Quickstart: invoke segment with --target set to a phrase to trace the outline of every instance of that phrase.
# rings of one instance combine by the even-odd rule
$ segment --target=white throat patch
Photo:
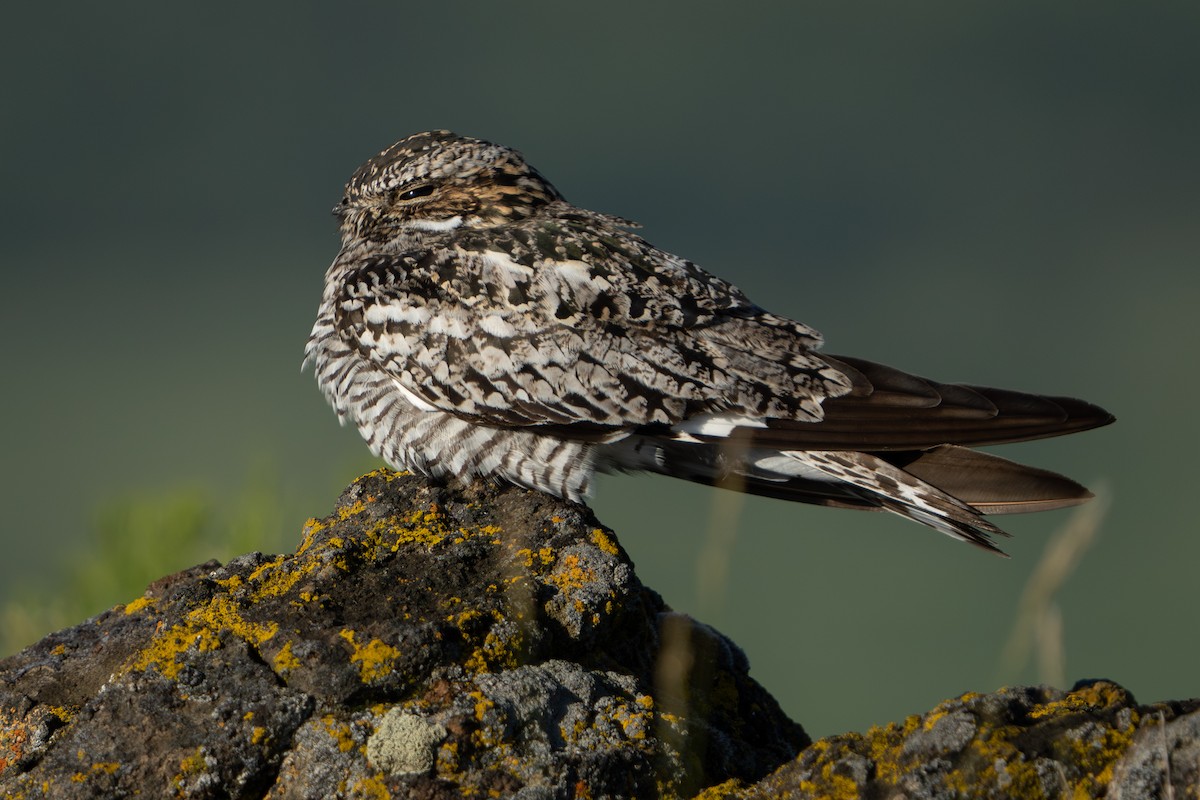
[[[446,231],[454,229],[462,225],[464,219],[459,215],[443,220],[413,220],[406,225],[411,228],[428,231]]]

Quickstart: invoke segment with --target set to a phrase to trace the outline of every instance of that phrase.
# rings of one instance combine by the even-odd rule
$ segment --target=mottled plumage
[[[514,150],[439,130],[405,138],[359,167],[335,212],[341,220],[342,248],[326,276],[324,296],[305,353],[326,396],[341,418],[354,420],[373,451],[394,467],[436,476],[493,477],[579,501],[596,470],[647,470],[802,502],[890,510],[990,549],[996,529],[982,514],[1061,507],[1087,499],[1086,489],[1063,477],[967,449],[971,446],[1051,436],[1107,424],[1113,417],[1084,401],[938,383],[865,361],[820,354],[821,336],[810,327],[755,306],[738,288],[641,239],[627,220],[574,207]]]

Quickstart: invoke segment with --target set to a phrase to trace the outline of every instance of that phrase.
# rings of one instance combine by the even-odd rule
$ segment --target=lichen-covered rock
[[[224,565],[208,563],[157,581],[142,597],[0,661],[0,796],[7,798],[376,798],[513,797],[528,800],[689,797],[711,800],[894,798],[1195,798],[1200,784],[1200,700],[1141,706],[1117,684],[1091,680],[1067,692],[1042,687],[963,695],[900,723],[811,742],[749,676],[745,655],[719,633],[669,609],[639,581],[615,538],[583,508],[524,490],[483,485],[455,490],[382,470],[353,483],[329,518],[310,521],[294,556],[248,555]]]
[[[796,755],[808,739],[749,676],[745,656],[723,636],[667,609],[657,595],[641,585],[617,540],[582,507],[523,490],[482,485],[460,490],[381,470],[353,483],[329,518],[310,521],[295,555],[269,557],[254,553],[224,565],[205,564],[155,583],[142,597],[0,661],[0,796],[17,798],[164,797],[224,798],[431,797],[489,796],[535,798],[686,796],[728,780],[753,782]]]
[[[910,716],[903,722],[816,741],[796,759],[753,786],[734,780],[703,792],[705,800],[904,798],[908,800],[991,799],[1051,800],[1093,798],[1151,800],[1170,797],[1169,783],[1176,798],[1195,798],[1200,784],[1200,700],[1139,706],[1126,690],[1108,681],[1083,681],[1069,692],[1043,687],[1006,688],[991,694],[969,693],[942,703],[926,714]]]

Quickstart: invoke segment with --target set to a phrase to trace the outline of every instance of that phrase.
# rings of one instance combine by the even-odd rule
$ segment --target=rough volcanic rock
[[[666,608],[658,595],[642,586],[614,536],[582,507],[511,487],[449,488],[382,470],[358,480],[343,494],[333,516],[308,522],[300,548],[291,556],[247,555],[222,566],[212,562],[158,581],[141,598],[40,642],[0,664],[0,795],[7,797],[267,797],[274,798],[515,796],[525,798],[685,796],[728,779],[754,781],[794,756],[809,740],[750,677],[744,654],[720,634]]]
[[[655,593],[641,585],[618,541],[583,508],[524,490],[481,485],[457,490],[381,470],[357,481],[344,493],[331,517],[310,521],[295,555],[247,555],[222,566],[213,562],[161,579],[137,600],[51,636],[0,663],[0,797],[365,798],[515,797],[524,800],[567,798],[1100,798],[1196,797],[1200,779],[1200,700],[1140,707],[1126,690],[1105,680],[1082,683],[1069,693],[1043,687],[964,695],[899,723],[811,742],[751,678],[742,651],[710,628],[669,610]]]
[[[1129,692],[1110,681],[1082,681],[1068,692],[1046,687],[1007,688],[990,694],[969,693],[944,702],[926,714],[910,716],[901,723],[830,737],[810,745],[800,756],[753,786],[736,779],[703,792],[704,800],[808,800],[812,798],[862,798],[936,800],[955,798],[1043,800],[1096,798],[1149,800],[1195,798],[1200,787],[1200,700],[1139,706]]]

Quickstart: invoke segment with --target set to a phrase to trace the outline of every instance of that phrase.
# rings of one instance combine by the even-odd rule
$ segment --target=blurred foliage
[[[1022,593],[1012,631],[1000,659],[1000,683],[1014,684],[1025,678],[1024,673],[1031,660],[1036,663],[1036,682],[1063,688],[1069,687],[1063,615],[1059,595],[1096,539],[1109,508],[1110,500],[1108,485],[1101,484],[1095,488],[1096,499],[1075,509],[1068,520],[1047,542],[1042,556],[1031,573]]]
[[[62,554],[60,562],[49,569],[59,578],[11,587],[0,600],[0,657],[17,651],[52,631],[59,630],[140,596],[148,584],[163,576],[212,559],[223,561],[248,551],[277,551],[284,542],[284,523],[276,480],[260,473],[247,482],[245,491],[232,503],[223,504],[201,489],[187,488],[133,495],[106,504],[94,514],[93,535],[85,547]]]

